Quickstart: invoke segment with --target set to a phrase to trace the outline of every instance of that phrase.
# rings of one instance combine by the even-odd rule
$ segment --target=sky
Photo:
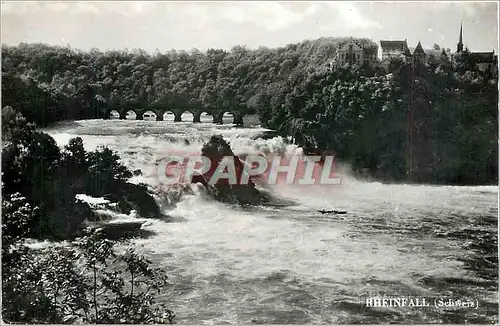
[[[375,41],[407,39],[409,47],[414,47],[419,40],[426,49],[436,44],[455,51],[461,22],[463,22],[463,42],[472,51],[498,51],[498,6],[496,2],[345,2],[336,1],[292,2],[243,1],[211,2],[149,2],[145,1],[129,2],[122,1],[94,2],[89,1],[75,2],[29,2],[3,1],[1,11],[2,43],[12,45],[22,42],[68,46],[84,50],[95,48],[103,51],[111,49],[143,49],[149,52],[158,51],[165,52],[172,49],[183,50],[217,48],[229,49],[236,45],[246,46],[253,49],[260,46],[277,47],[309,39],[343,36],[366,37]]]

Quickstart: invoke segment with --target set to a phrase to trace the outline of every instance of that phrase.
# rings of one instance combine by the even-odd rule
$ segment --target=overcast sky
[[[367,37],[377,42],[382,39],[407,39],[411,48],[420,40],[427,49],[435,43],[455,51],[461,20],[464,27],[464,43],[473,51],[498,51],[497,2],[413,3],[327,2],[184,2],[89,2],[23,2],[3,1],[2,6],[2,42],[11,45],[21,42],[38,42],[61,45],[87,50],[93,47],[103,50],[111,49],[140,48],[150,51],[157,49],[163,52],[174,48],[186,50],[197,48],[203,51],[209,48],[230,48],[235,45],[245,45],[252,49],[262,45],[274,47],[325,36],[344,36]]]

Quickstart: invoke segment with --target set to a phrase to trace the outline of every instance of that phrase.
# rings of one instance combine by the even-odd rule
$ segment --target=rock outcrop
[[[113,202],[117,202],[121,212],[129,214],[131,210],[136,210],[139,216],[146,218],[157,218],[161,217],[161,212],[159,207],[153,196],[149,193],[146,185],[140,184],[139,185],[130,183],[128,182],[121,185],[120,189],[105,197]]]
[[[209,158],[211,163],[210,168],[204,175],[194,175],[191,182],[196,183],[200,182],[206,187],[209,194],[213,196],[216,200],[223,202],[244,205],[257,205],[270,202],[270,197],[262,193],[256,188],[255,183],[250,179],[246,184],[240,184],[241,177],[244,167],[244,163],[233,152],[229,144],[219,135],[215,135],[210,138],[209,142],[204,145],[202,149],[202,156]],[[231,184],[227,178],[217,180],[213,185],[209,183],[214,173],[222,161],[224,157],[233,157],[236,175],[236,184]]]

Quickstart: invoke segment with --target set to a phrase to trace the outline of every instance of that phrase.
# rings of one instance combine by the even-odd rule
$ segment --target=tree
[[[3,267],[2,280],[3,299],[2,314],[7,322],[72,324],[77,323],[133,323],[171,323],[175,317],[174,313],[163,305],[156,303],[154,292],[159,293],[167,284],[167,277],[161,269],[151,268],[151,262],[138,255],[133,249],[129,248],[123,253],[117,253],[112,242],[105,240],[99,231],[94,231],[72,243],[69,247],[50,247],[39,251],[29,250],[25,246],[16,260],[10,259],[6,263],[2,258]],[[2,253],[9,252],[8,257],[12,257],[12,244],[3,244]],[[13,212],[7,203],[8,214]],[[28,213],[19,211],[16,215]]]
[[[4,142],[10,142],[21,139],[24,135],[30,132],[34,131],[34,125],[27,122],[25,118],[22,114],[15,110],[11,106],[7,106],[2,109],[2,138]]]
[[[124,165],[120,161],[118,154],[107,147],[102,147],[88,154],[88,175],[86,183],[86,192],[94,196],[100,197],[114,192],[132,176],[131,171]]]

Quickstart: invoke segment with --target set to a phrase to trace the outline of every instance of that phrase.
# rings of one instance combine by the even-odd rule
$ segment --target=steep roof
[[[487,63],[492,63],[496,61],[495,58],[494,52],[474,52],[470,54],[474,57],[474,59],[482,63],[485,62],[483,63],[489,62]]]
[[[382,40],[380,42],[382,50],[385,52],[388,51],[399,51],[404,52],[408,48],[406,40],[402,41],[397,41],[399,40],[394,41]]]
[[[367,54],[372,54],[377,55],[378,53],[378,47],[365,47],[364,49],[364,53]]]
[[[462,28],[462,23],[461,21],[460,31],[459,40],[459,44],[462,44],[463,35]]]
[[[413,53],[414,55],[417,54],[425,54],[425,53],[422,46],[420,41],[419,41]]]
[[[358,41],[354,39],[351,39],[344,42],[340,43],[338,48],[339,50],[351,44],[355,45],[360,48],[363,49],[363,46]]]
[[[369,54],[373,54],[377,55],[378,51],[378,46],[375,44],[363,44],[357,40],[353,38],[352,38],[340,43],[337,49],[337,52],[344,48],[347,45],[351,44],[355,44],[362,49],[364,53]]]

